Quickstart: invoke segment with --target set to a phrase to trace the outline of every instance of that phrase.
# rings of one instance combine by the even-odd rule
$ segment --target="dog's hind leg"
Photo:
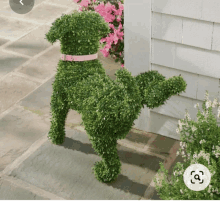
[[[102,160],[96,163],[92,170],[94,170],[94,173],[96,177],[100,182],[104,182],[108,183],[114,181],[118,176],[118,175],[121,171],[121,163],[118,155],[116,145],[117,147],[117,141],[116,139],[104,138],[103,139],[95,137],[90,138],[92,145],[94,149],[102,158]]]
[[[50,141],[54,144],[61,144],[64,142],[65,134],[65,122],[69,109],[68,103],[67,101],[67,97],[63,89],[58,85],[57,86],[56,80],[53,85],[53,93],[51,97],[51,114],[52,112],[51,125],[50,130],[48,134],[48,138],[52,140]]]

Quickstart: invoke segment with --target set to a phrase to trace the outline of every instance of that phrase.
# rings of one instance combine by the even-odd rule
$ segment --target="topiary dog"
[[[94,149],[102,159],[92,168],[97,179],[103,182],[111,182],[116,179],[121,170],[121,163],[116,149],[118,139],[124,139],[132,127],[134,120],[138,118],[142,107],[145,105],[151,109],[163,105],[165,101],[172,96],[184,91],[187,85],[181,76],[175,76],[166,80],[164,76],[155,71],[146,72],[134,77],[131,74],[127,69],[120,69],[116,71],[116,81],[112,80],[105,73],[105,71],[99,59],[81,61],[71,61],[59,60],[57,71],[53,85],[53,91],[51,99],[51,111],[52,113],[51,126],[47,137],[55,144],[62,144],[65,137],[65,122],[69,109],[73,109],[82,114],[82,119],[87,133]],[[98,52],[99,46],[99,40],[111,32],[108,25],[98,13],[89,11],[84,12],[75,12],[70,15],[64,15],[60,18],[56,19],[46,36],[47,40],[53,44],[58,38],[61,43],[61,50],[62,54],[75,56],[92,55],[94,59],[94,54]]]

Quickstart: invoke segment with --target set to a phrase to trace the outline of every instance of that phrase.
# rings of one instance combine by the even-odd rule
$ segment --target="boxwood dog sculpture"
[[[65,137],[65,122],[69,109],[75,110],[82,114],[82,119],[87,133],[94,149],[102,159],[92,168],[97,179],[102,182],[111,182],[116,179],[121,170],[121,165],[116,148],[118,139],[124,139],[132,127],[134,120],[138,118],[142,107],[145,105],[151,109],[163,105],[165,101],[172,96],[184,91],[187,85],[181,76],[175,76],[166,80],[164,76],[155,71],[146,72],[134,77],[131,74],[127,69],[120,69],[116,71],[116,81],[112,80],[106,75],[103,67],[99,60],[94,58],[99,48],[99,40],[111,32],[108,25],[98,13],[89,11],[83,12],[75,12],[70,15],[63,15],[55,21],[46,36],[47,40],[53,44],[58,38],[61,43],[61,52],[67,56],[73,55],[72,61],[59,60],[57,71],[53,85],[53,93],[51,99],[51,109],[52,113],[51,126],[47,137],[55,144],[62,144]],[[78,61],[75,56],[82,56],[93,55],[93,60]]]

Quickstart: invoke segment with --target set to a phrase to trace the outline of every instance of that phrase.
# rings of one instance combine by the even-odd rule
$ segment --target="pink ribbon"
[[[61,59],[65,61],[82,61],[93,60],[98,58],[98,54],[96,53],[97,54],[89,55],[81,55],[75,56],[63,54],[61,54]]]

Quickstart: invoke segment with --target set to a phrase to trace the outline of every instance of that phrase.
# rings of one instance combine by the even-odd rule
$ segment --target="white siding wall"
[[[205,95],[205,90],[209,90],[210,99],[219,98],[220,58],[220,0],[130,0],[126,0],[124,4],[124,14],[125,18],[124,22],[125,42],[125,67],[134,75],[151,70],[156,70],[167,78],[174,76],[182,75],[187,84],[187,88],[185,93],[181,93],[180,96],[174,96],[169,99],[166,104],[158,108],[151,110],[144,108],[139,117],[135,122],[135,127],[142,130],[159,134],[176,139],[180,140],[180,135],[175,132],[178,124],[178,120],[185,118],[185,109],[187,109],[192,119],[196,120],[197,109],[193,108],[196,103],[200,103],[200,110],[202,109],[202,105]],[[213,112],[217,113],[216,107]]]

